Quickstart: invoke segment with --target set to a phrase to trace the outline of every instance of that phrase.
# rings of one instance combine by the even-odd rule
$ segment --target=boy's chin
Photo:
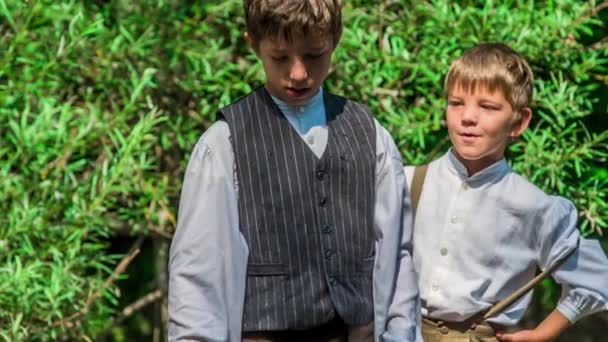
[[[299,92],[283,87],[276,88],[270,87],[266,84],[266,88],[271,95],[279,99],[287,104],[291,106],[301,106],[307,104],[319,91],[320,87],[312,88],[307,88],[305,91]]]
[[[456,156],[461,162],[467,166],[472,165],[483,165],[487,166],[492,164],[496,162],[504,157],[504,150],[502,154],[498,153],[485,153],[482,151],[469,151],[465,149],[456,149],[455,147],[454,151]]]
[[[284,93],[282,100],[292,106],[301,106],[307,104],[318,92],[320,88],[312,89],[314,88],[309,88],[299,93],[295,91],[288,90],[288,89],[284,90],[283,95]]]

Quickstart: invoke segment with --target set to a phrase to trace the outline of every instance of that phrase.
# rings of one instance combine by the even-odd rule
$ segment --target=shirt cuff
[[[571,323],[575,323],[582,315],[581,311],[576,307],[574,302],[570,297],[566,297],[557,305],[557,310],[565,316]]]

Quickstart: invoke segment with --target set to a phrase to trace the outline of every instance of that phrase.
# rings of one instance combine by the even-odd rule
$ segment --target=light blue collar
[[[467,181],[469,183],[482,183],[491,181],[500,178],[510,170],[510,168],[505,158],[503,158],[490,165],[484,169],[469,177],[466,167],[461,162],[456,156],[452,148],[450,148],[445,159],[449,170],[463,181]]]
[[[318,112],[319,108],[324,108],[323,95],[323,89],[322,86],[319,90],[308,102],[301,106],[295,106],[291,105],[284,101],[276,97],[271,95],[271,97],[278,107],[284,114],[289,115],[293,114],[301,116],[314,112]]]

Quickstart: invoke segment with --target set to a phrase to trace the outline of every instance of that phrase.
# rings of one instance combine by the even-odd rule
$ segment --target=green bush
[[[152,1],[0,0],[0,309],[0,336],[5,340],[91,340],[105,336],[117,340],[131,340],[163,334],[167,243],[174,228],[179,189],[187,158],[198,137],[215,119],[215,110],[250,91],[263,80],[261,68],[241,37],[244,25],[241,1]],[[571,197],[579,208],[582,234],[602,237],[608,221],[606,156],[608,144],[606,117],[608,110],[608,33],[606,3],[567,1],[467,1],[459,5],[446,1],[345,1],[344,17],[345,29],[326,88],[369,104],[378,119],[390,129],[407,163],[421,163],[439,156],[448,146],[445,130],[442,79],[452,59],[480,41],[506,41],[529,59],[536,75],[534,118],[531,129],[511,148],[512,166],[548,192]],[[140,307],[158,301],[156,318],[141,314]],[[136,253],[153,240],[153,248],[143,259]],[[115,247],[116,241],[134,241],[132,248]],[[543,293],[555,294],[555,287],[547,282]],[[141,295],[141,300],[121,311]],[[543,303],[550,307],[551,294]]]

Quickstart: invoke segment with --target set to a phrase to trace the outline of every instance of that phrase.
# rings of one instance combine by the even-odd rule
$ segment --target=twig
[[[174,214],[172,212],[163,201],[158,201],[159,205],[161,206],[162,212],[169,220],[173,227],[176,227],[177,223],[177,221]]]
[[[51,327],[62,326],[69,328],[74,326],[73,321],[85,316],[89,311],[91,306],[116,279],[119,275],[123,273],[135,257],[139,254],[141,245],[145,237],[144,236],[140,236],[131,247],[128,253],[127,253],[116,267],[113,272],[105,281],[102,287],[96,292],[89,296],[84,306],[74,314],[52,324]]]
[[[599,50],[605,48],[607,45],[608,47],[608,37],[605,37],[603,38],[589,46],[588,48],[592,50]]]
[[[108,327],[103,330],[97,338],[101,340],[110,332],[113,327],[119,325],[136,312],[142,309],[147,306],[156,302],[163,298],[162,290],[158,289],[154,291],[149,293],[132,303],[127,306],[122,310],[120,315],[111,319]]]
[[[597,16],[599,12],[606,8],[608,8],[608,1],[604,1],[604,2],[594,7],[590,8],[587,14],[588,15],[583,15],[575,19],[572,26],[575,26],[586,20],[593,16]]]
[[[162,298],[162,290],[158,289],[152,292],[151,292],[140,298],[131,304],[130,304],[123,309],[120,316],[117,318],[112,320],[112,323],[116,325],[122,323],[126,319],[131,316],[136,312],[149,305],[156,302]]]
[[[384,24],[385,25],[384,21],[384,17],[385,7],[386,2],[382,2],[380,5],[379,15],[380,19],[379,25],[378,46],[379,51],[383,51],[384,46],[383,42],[385,30]]]
[[[41,172],[41,178],[45,180],[47,176],[52,169],[57,168],[61,169],[65,168],[67,162],[73,153],[73,149],[67,149],[62,155],[58,157],[50,163],[46,165],[42,171]]]
[[[134,232],[131,227],[128,223],[121,219],[110,213],[107,219],[107,226],[111,228],[114,234],[121,236],[133,236]],[[151,224],[147,228],[148,232],[153,236],[157,236],[167,240],[172,240],[172,233],[165,230],[170,228],[168,227],[164,229],[160,226]],[[146,217],[150,222],[151,219],[152,218]]]
[[[596,227],[596,221],[594,217],[592,215],[588,208],[585,209],[581,211],[583,215],[588,221],[590,223],[591,229],[593,232],[597,232],[601,237],[602,235],[602,228],[601,230],[599,226]]]
[[[600,4],[594,8],[593,7],[592,12],[595,16],[596,15],[602,10],[608,8],[608,1],[604,1],[604,2]]]
[[[148,230],[158,235],[163,238],[168,239],[166,240],[171,240],[173,235],[163,230],[159,227],[154,226],[150,226],[149,225]]]
[[[372,94],[375,95],[383,95],[391,97],[395,97],[399,96],[399,91],[397,90],[381,88],[376,88],[372,90]]]

